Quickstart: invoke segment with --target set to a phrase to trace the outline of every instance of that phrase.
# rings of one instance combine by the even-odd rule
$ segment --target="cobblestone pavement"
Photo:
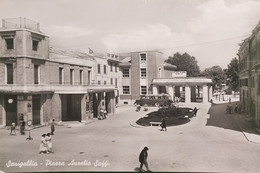
[[[38,154],[41,134],[49,132],[50,128],[49,126],[33,129],[31,133],[33,140],[27,141],[28,131],[25,136],[20,136],[17,130],[17,136],[9,136],[9,130],[5,129],[0,129],[0,170],[7,172],[24,172],[47,171],[136,171],[139,166],[138,157],[140,151],[146,146],[149,148],[149,155],[148,160],[149,166],[152,171],[191,172],[259,172],[260,152],[260,144],[254,142],[250,142],[241,130],[237,120],[241,115],[234,115],[225,114],[225,104],[213,104],[210,108],[210,104],[192,103],[188,105],[180,104],[180,106],[199,107],[198,115],[191,119],[189,123],[178,126],[167,127],[167,132],[160,131],[160,127],[156,126],[143,127],[141,128],[131,126],[131,124],[147,113],[156,110],[156,108],[149,108],[148,112],[141,111],[136,113],[134,106],[126,105],[118,107],[116,115],[110,115],[106,120],[97,120],[86,125],[62,126],[56,126],[55,136],[52,136],[54,154]]]

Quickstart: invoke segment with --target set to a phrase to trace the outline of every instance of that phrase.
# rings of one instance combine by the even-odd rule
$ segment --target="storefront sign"
[[[173,78],[178,77],[187,77],[187,72],[185,71],[174,71],[173,73],[172,71],[172,76]]]

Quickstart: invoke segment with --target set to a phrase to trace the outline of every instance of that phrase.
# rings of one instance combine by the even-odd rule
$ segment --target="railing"
[[[36,85],[28,84],[24,85],[14,84],[7,84],[3,85],[0,85],[0,92],[4,92],[21,93],[43,92],[47,92],[64,93],[87,93],[90,89],[91,91],[100,90],[111,90],[115,89],[115,86],[113,85],[102,85],[98,84],[90,85],[79,85],[59,84],[34,84]]]
[[[2,28],[5,29],[12,29],[25,28],[39,32],[40,32],[40,23],[24,18],[20,17],[21,18],[14,18],[2,19]]]

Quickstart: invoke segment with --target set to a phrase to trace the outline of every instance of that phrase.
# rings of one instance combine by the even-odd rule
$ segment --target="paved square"
[[[205,105],[199,104],[191,104],[190,106],[196,106],[200,108],[196,117],[192,118],[189,123],[178,126],[167,127],[167,132],[160,131],[160,127],[156,126],[142,127],[133,125],[136,120],[146,114],[144,111],[136,112],[134,106],[123,106],[118,108],[117,114],[109,116],[107,119],[93,122],[87,125],[56,126],[55,136],[52,136],[54,154],[39,154],[40,138],[42,133],[46,133],[50,131],[50,126],[34,129],[31,133],[33,140],[29,141],[24,140],[28,137],[28,131],[25,136],[21,136],[17,130],[17,136],[9,136],[9,131],[5,129],[0,130],[1,139],[0,144],[0,170],[7,172],[12,172],[59,171],[134,171],[139,167],[138,156],[144,146],[148,146],[148,161],[149,167],[153,171],[194,172],[259,172],[260,152],[260,144],[249,142],[240,130],[232,116],[224,113],[225,109],[224,105],[214,105],[211,109],[209,104]],[[152,107],[148,111],[153,111],[157,109]]]

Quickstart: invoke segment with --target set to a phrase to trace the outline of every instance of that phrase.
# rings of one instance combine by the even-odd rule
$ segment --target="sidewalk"
[[[240,128],[247,140],[251,142],[258,143],[260,144],[260,134],[256,131],[256,127],[252,120],[249,119],[246,115],[242,114],[232,114],[233,119],[234,119]]]

